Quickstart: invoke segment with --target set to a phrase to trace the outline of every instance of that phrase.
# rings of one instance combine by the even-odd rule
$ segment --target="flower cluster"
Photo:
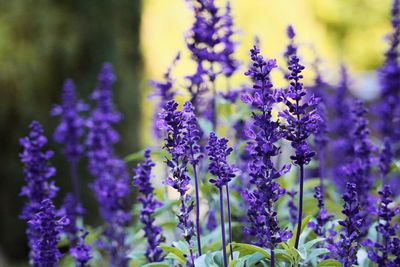
[[[386,185],[383,190],[379,192],[381,199],[377,214],[379,219],[378,226],[377,224],[376,229],[381,238],[381,242],[375,242],[369,239],[363,244],[369,247],[368,252],[368,257],[379,266],[397,266],[400,262],[400,253],[398,250],[398,245],[400,241],[400,237],[396,237],[396,232],[400,226],[396,223],[393,224],[393,219],[396,215],[400,213],[400,207],[393,209],[389,206],[393,203],[392,197],[392,193],[390,189],[390,186]]]
[[[61,116],[61,121],[54,133],[54,139],[55,141],[64,145],[64,153],[69,162],[76,164],[83,152],[84,148],[80,141],[80,140],[84,133],[84,127],[85,119],[79,113],[88,109],[88,107],[82,101],[78,101],[75,89],[75,83],[71,80],[66,80],[64,84],[62,96],[62,104],[54,106],[51,112],[51,115],[56,116]]]
[[[207,153],[210,160],[209,166],[208,168],[210,172],[215,178],[211,178],[209,181],[217,187],[220,188],[228,184],[235,175],[234,173],[234,169],[227,161],[227,157],[232,153],[232,148],[227,148],[228,139],[224,138],[219,139],[214,132],[211,132],[209,137],[208,144],[206,147]]]
[[[163,110],[160,114],[159,126],[166,131],[166,135],[164,147],[170,155],[170,158],[167,158],[167,165],[170,170],[170,174],[165,182],[165,184],[175,189],[179,193],[180,203],[181,203],[179,211],[177,215],[179,220],[178,228],[182,229],[182,234],[187,243],[189,244],[190,256],[186,263],[190,266],[194,266],[193,247],[192,237],[195,235],[194,224],[190,218],[190,214],[194,207],[194,204],[189,194],[187,194],[190,184],[190,178],[188,174],[188,159],[186,147],[188,142],[185,137],[185,115],[183,111],[177,111],[178,105],[173,99],[172,101],[167,102]]]
[[[338,222],[342,226],[340,235],[341,239],[337,244],[336,249],[337,259],[342,263],[343,267],[350,267],[357,262],[357,252],[360,245],[358,241],[360,234],[360,228],[363,222],[363,219],[360,215],[360,206],[358,198],[357,189],[356,185],[352,183],[347,183],[346,187],[346,191],[343,195],[344,205],[342,212],[346,217],[345,219]]]
[[[400,137],[399,124],[400,111],[397,105],[399,101],[400,65],[398,60],[399,56],[398,50],[400,41],[400,1],[394,0],[392,8],[392,25],[393,31],[389,37],[390,44],[389,48],[385,54],[385,61],[383,67],[379,70],[379,75],[381,83],[381,95],[382,101],[379,107],[380,117],[380,130],[383,136],[389,138],[394,142]]]
[[[316,222],[310,222],[307,226],[311,227],[316,234],[321,237],[326,237],[326,231],[325,227],[327,223],[333,219],[333,215],[329,214],[325,207],[323,192],[320,186],[315,187],[315,188],[314,198],[317,200],[318,204],[318,212],[316,216]]]
[[[58,262],[61,256],[61,254],[57,247],[59,239],[59,235],[62,229],[62,226],[67,225],[70,221],[66,218],[57,218],[55,212],[55,208],[51,200],[52,199],[44,199],[41,203],[40,209],[36,215],[28,222],[32,227],[37,230],[39,234],[37,239],[32,248],[34,257],[33,258],[34,264],[40,267],[54,267],[58,266]]]
[[[28,136],[20,139],[20,143],[23,148],[23,151],[20,155],[21,160],[24,165],[24,173],[26,185],[23,186],[20,195],[28,197],[28,201],[26,202],[20,217],[25,220],[28,221],[33,218],[40,208],[43,200],[48,199],[52,199],[55,197],[58,190],[53,180],[49,180],[56,174],[56,169],[50,165],[48,161],[53,155],[53,151],[43,151],[44,147],[47,143],[47,139],[43,134],[43,129],[40,123],[34,120],[30,125],[30,132]],[[30,255],[31,259],[36,257],[33,248],[39,237],[39,234],[36,228],[29,224],[27,230],[27,234],[31,251]]]
[[[129,184],[129,178],[124,161],[116,156],[114,152],[113,146],[119,139],[119,135],[111,126],[121,120],[121,114],[115,111],[112,98],[112,86],[115,79],[111,64],[105,63],[98,77],[99,84],[92,97],[97,103],[97,107],[91,113],[87,123],[88,130],[86,142],[87,148],[87,155],[89,159],[89,171],[96,179],[91,186],[99,203],[100,208],[100,212],[108,227],[105,229],[104,234],[105,242],[101,241],[101,246],[107,249],[111,256],[111,261],[113,266],[126,266],[128,261],[126,254],[129,248],[125,240],[126,235],[124,228],[131,220],[129,197],[131,190]]]
[[[281,230],[278,223],[275,207],[275,202],[286,193],[275,180],[284,174],[289,168],[285,166],[282,170],[278,170],[274,165],[273,158],[279,154],[280,150],[276,143],[282,137],[278,122],[272,119],[272,110],[273,104],[277,102],[277,91],[270,90],[273,86],[270,79],[270,73],[276,66],[276,60],[265,60],[260,54],[260,50],[256,47],[250,50],[251,54],[252,66],[245,74],[251,77],[253,84],[253,90],[246,94],[241,96],[242,101],[255,109],[253,113],[253,121],[250,127],[246,129],[247,141],[247,150],[250,158],[248,166],[249,174],[251,178],[250,183],[256,187],[252,190],[249,190],[244,193],[244,198],[249,204],[249,209],[247,213],[251,223],[251,225],[247,230],[249,234],[257,237],[259,245],[273,250],[279,242],[283,242],[290,237],[290,233],[285,230]]]
[[[352,113],[353,115],[353,130],[350,134],[350,138],[353,148],[352,152],[353,158],[351,162],[343,167],[347,180],[348,181],[356,185],[359,202],[362,208],[361,212],[365,218],[365,222],[362,228],[363,235],[365,235],[368,229],[370,222],[369,214],[371,210],[370,207],[369,193],[373,185],[373,181],[370,175],[372,163],[374,162],[373,154],[375,147],[369,138],[368,120],[365,118],[366,110],[362,101],[355,101]]]
[[[154,189],[151,183],[152,169],[155,165],[150,156],[151,151],[147,148],[144,152],[144,161],[135,168],[134,185],[137,186],[141,195],[138,199],[142,204],[142,209],[140,215],[140,220],[144,227],[145,236],[148,242],[146,253],[147,260],[150,262],[158,262],[162,260],[162,249],[158,247],[160,243],[166,241],[162,233],[162,228],[158,226],[154,225],[155,218],[154,217],[154,213],[156,209],[162,206],[162,203],[155,198],[154,193]]]

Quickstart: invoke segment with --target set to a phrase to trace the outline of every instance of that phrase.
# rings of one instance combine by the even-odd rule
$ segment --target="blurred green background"
[[[23,201],[18,195],[23,178],[18,155],[20,151],[18,139],[27,133],[27,126],[32,119],[40,120],[45,126],[46,133],[50,138],[58,119],[49,118],[49,111],[53,103],[58,103],[64,78],[74,78],[80,96],[86,98],[95,86],[97,73],[105,60],[113,63],[118,79],[114,89],[117,108],[125,114],[125,120],[118,126],[123,140],[116,146],[121,157],[152,142],[150,133],[151,107],[146,100],[149,92],[147,82],[149,78],[159,78],[178,50],[183,51],[183,60],[179,63],[175,75],[182,78],[192,66],[184,44],[184,34],[190,26],[192,14],[184,0],[83,0],[0,0],[0,89],[2,94],[0,109],[0,178],[0,266],[10,266],[12,262],[26,262],[27,249],[24,231],[25,223],[18,219]],[[237,55],[244,63],[255,35],[261,37],[263,52],[270,57],[279,57],[284,49],[286,24],[292,23],[297,30],[302,52],[310,65],[316,51],[324,60],[322,64],[328,79],[335,80],[339,63],[346,62],[355,76],[368,74],[381,64],[385,47],[384,36],[390,29],[389,16],[390,0],[280,0],[232,0],[233,12],[238,30],[237,40],[240,44]],[[58,153],[52,162],[59,168],[56,180],[63,192],[70,190],[67,164]],[[97,220],[95,203],[89,190],[85,187],[83,201],[89,212],[88,221],[95,224]],[[85,173],[84,162],[81,167],[82,184],[86,184],[92,179]],[[49,147],[60,153],[60,148],[50,140]],[[236,82],[240,82],[243,78],[239,75]]]

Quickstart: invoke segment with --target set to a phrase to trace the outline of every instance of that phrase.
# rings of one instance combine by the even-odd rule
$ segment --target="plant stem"
[[[300,169],[300,183],[299,188],[300,186],[299,193],[299,204],[298,221],[296,237],[295,242],[295,248],[298,249],[299,242],[300,236],[303,211],[303,193],[304,175],[304,165],[302,164],[299,165]]]
[[[71,162],[70,165],[71,178],[74,195],[76,204],[80,203],[80,190],[78,173],[77,166],[77,162]]]
[[[215,79],[213,78],[211,82],[212,86],[211,85],[212,93],[212,119],[213,131],[215,132],[217,128],[217,105],[216,100],[217,94],[216,90]],[[214,73],[214,66],[211,62],[211,72]]]
[[[271,267],[275,267],[275,252],[273,247],[271,250]]]
[[[325,165],[324,156],[324,149],[322,146],[319,150],[319,172],[320,182],[321,194],[324,200],[324,171],[324,163]]]
[[[198,180],[197,169],[195,164],[193,164],[193,169],[195,181],[196,200],[196,225],[197,241],[199,256],[203,255],[202,254],[201,247],[200,226],[200,208],[199,185]]]
[[[228,220],[229,230],[229,234],[228,238],[230,247],[230,255],[232,261],[233,259],[233,255],[232,238],[232,233],[231,216],[230,200],[229,191],[229,187],[227,183],[226,186],[226,190],[227,202]]]
[[[222,187],[219,187],[220,203],[220,218],[222,237],[222,244],[224,263],[224,267],[227,267],[228,265],[227,261],[226,244],[225,233],[224,214],[224,210],[223,195],[223,191]]]

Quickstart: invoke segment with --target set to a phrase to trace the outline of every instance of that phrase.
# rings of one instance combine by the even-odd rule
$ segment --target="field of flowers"
[[[48,141],[46,134],[53,129],[43,129],[41,122],[33,121],[20,143],[22,150],[20,154],[25,182],[20,194],[26,201],[20,216],[25,222],[30,251],[30,265],[41,267],[66,266],[158,267],[179,266],[213,267],[290,266],[359,266],[400,267],[400,205],[400,162],[400,74],[399,53],[400,31],[400,0],[394,0],[391,9],[392,31],[388,34],[384,65],[378,69],[380,101],[366,103],[350,94],[349,89],[352,79],[345,65],[337,67],[339,82],[332,84],[325,79],[317,55],[312,65],[304,63],[300,52],[301,36],[296,35],[295,24],[287,27],[287,46],[281,49],[284,65],[262,53],[260,40],[256,37],[247,61],[242,62],[235,58],[237,31],[229,2],[221,6],[210,0],[192,0],[189,5],[193,12],[193,25],[185,35],[186,46],[196,67],[194,73],[187,73],[182,84],[177,83],[173,72],[181,57],[179,52],[160,80],[149,82],[154,89],[150,97],[157,100],[152,125],[152,131],[156,146],[148,147],[124,157],[117,155],[113,147],[120,139],[115,127],[123,118],[113,104],[113,85],[117,77],[110,63],[104,63],[98,75],[98,84],[86,101],[78,98],[73,80],[65,80],[61,102],[50,111],[50,115],[59,118],[59,124],[51,136],[62,148],[62,152],[69,164],[73,191],[65,195],[61,204],[55,203],[58,188],[55,182],[56,168],[51,163],[54,152],[46,148]],[[88,185],[97,201],[104,225],[95,228],[85,222],[86,210],[81,201],[78,165],[86,164],[93,181]],[[233,87],[231,80],[234,75],[247,76],[247,82]],[[302,80],[306,67],[313,78],[309,85]],[[128,169],[127,162],[139,162],[133,170]]]

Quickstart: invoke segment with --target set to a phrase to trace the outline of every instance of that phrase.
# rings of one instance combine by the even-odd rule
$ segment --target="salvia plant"
[[[47,149],[48,135],[38,121],[31,122],[26,137],[20,138],[24,183],[20,195],[26,200],[19,217],[25,221],[30,265],[41,267],[66,266],[158,267],[181,266],[201,267],[302,266],[365,266],[400,267],[399,206],[399,110],[400,78],[399,50],[400,30],[400,1],[394,0],[391,10],[391,30],[382,66],[377,69],[380,98],[371,102],[352,96],[353,78],[344,63],[337,68],[337,80],[332,82],[321,68],[322,62],[317,54],[311,63],[301,56],[310,46],[303,43],[292,25],[285,30],[288,42],[281,55],[263,55],[259,38],[250,48],[248,60],[243,63],[236,58],[238,33],[233,15],[234,8],[228,0],[225,4],[212,0],[186,0],[193,13],[193,24],[185,34],[185,43],[194,67],[182,77],[176,77],[174,70],[183,53],[178,52],[161,79],[149,82],[154,91],[148,96],[156,100],[152,122],[153,144],[127,156],[118,155],[115,145],[121,140],[116,126],[123,118],[113,101],[114,85],[117,77],[110,62],[101,67],[96,88],[87,99],[81,100],[73,81],[69,79],[64,82],[60,104],[54,106],[50,114],[60,120],[52,136],[70,167],[69,173],[72,191],[58,197],[56,168],[51,163],[54,152]],[[82,200],[82,187],[89,187],[98,206],[101,221],[95,226],[87,224],[87,207]],[[86,184],[80,179],[86,172],[90,183]]]

